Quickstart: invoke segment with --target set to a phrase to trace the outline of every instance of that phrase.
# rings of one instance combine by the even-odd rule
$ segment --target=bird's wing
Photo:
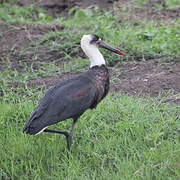
[[[51,103],[52,102],[55,95],[58,89],[62,87],[70,82],[70,80],[67,80],[63,82],[58,84],[57,85],[52,87],[45,92],[45,94],[40,100],[34,112],[32,113],[30,118],[29,121],[39,117],[40,116],[48,109],[48,107]]]
[[[32,135],[36,133],[46,126],[54,124],[65,119],[76,117],[80,116],[85,110],[91,107],[95,100],[96,92],[97,91],[92,82],[88,78],[81,76],[78,77],[67,81],[66,81],[48,90],[40,101],[37,107],[26,124],[25,127],[25,132],[28,127],[32,131],[33,131]]]

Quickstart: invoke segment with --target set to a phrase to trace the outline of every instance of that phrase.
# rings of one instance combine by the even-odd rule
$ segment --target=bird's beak
[[[97,43],[99,46],[100,47],[104,48],[118,54],[122,55],[126,55],[126,54],[122,52],[118,49],[111,46],[101,40],[100,39]]]

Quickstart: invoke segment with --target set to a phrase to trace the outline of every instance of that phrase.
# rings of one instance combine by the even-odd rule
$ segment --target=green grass
[[[0,133],[0,152],[1,156],[0,161],[0,179],[97,179],[148,179],[177,179],[179,176],[179,168],[180,154],[179,150],[180,146],[178,137],[179,127],[179,115],[180,111],[178,105],[166,104],[160,102],[166,97],[159,97],[155,99],[148,98],[144,100],[137,97],[129,97],[125,95],[110,94],[95,110],[88,110],[79,120],[69,160],[66,151],[66,143],[64,137],[50,134],[43,134],[36,136],[23,135],[22,131],[24,124],[33,110],[38,100],[42,95],[42,91],[38,89],[29,89],[27,86],[28,80],[35,79],[39,76],[49,75],[54,72],[44,70],[32,73],[30,70],[23,74],[7,69],[0,74],[0,92],[4,93],[0,100],[0,122],[1,126]],[[71,121],[69,120],[53,126],[52,129],[70,129]],[[12,83],[22,83],[18,87],[10,88]]]
[[[10,3],[5,3],[1,5],[0,6],[0,20],[2,20],[8,23],[17,23],[34,24],[48,24],[51,20],[52,22],[52,17],[51,17],[44,13],[42,9],[38,8],[34,5],[33,5],[22,7],[16,5],[8,4]]]
[[[180,146],[179,141],[179,117],[180,111],[178,105],[160,103],[166,98],[160,96],[154,99],[148,98],[146,100],[136,97],[130,97],[126,95],[110,94],[96,109],[87,111],[79,120],[69,160],[67,155],[65,138],[59,135],[45,134],[34,136],[23,135],[22,131],[24,124],[33,110],[38,100],[43,94],[40,87],[30,89],[27,85],[30,80],[42,76],[54,74],[53,68],[49,68],[50,72],[45,69],[35,72],[28,71],[21,73],[7,69],[0,73],[0,92],[4,92],[0,99],[0,122],[1,126],[0,133],[0,152],[1,156],[0,161],[0,179],[82,179],[144,179],[177,179],[179,176],[179,169],[180,154],[179,150]],[[71,120],[67,120],[51,127],[53,129],[62,129],[60,130],[70,129],[71,124]],[[20,85],[11,88],[13,83],[20,83]]]
[[[167,6],[170,8],[177,8],[175,7],[180,6],[180,4],[179,0],[166,0]]]
[[[6,103],[6,101],[1,101],[0,106],[0,114],[1,132],[0,141],[1,145],[0,152],[1,156],[0,163],[0,177],[10,179],[90,179],[159,179],[178,179],[178,166],[180,154],[179,150],[180,146],[178,139],[178,114],[180,113],[178,106],[158,103],[149,99],[145,100],[126,96],[114,95],[110,95],[93,111],[88,111],[80,118],[74,139],[74,143],[69,160],[67,157],[66,146],[64,137],[48,134],[43,134],[31,137],[23,134],[22,131],[23,126],[29,115],[33,111],[36,100],[31,98],[24,101],[22,97],[19,103]],[[70,121],[60,123],[53,127],[57,129],[67,129],[70,125]]]
[[[98,10],[80,10],[75,13],[74,17],[70,18],[65,21],[59,19],[59,22],[66,27],[65,32],[70,37],[68,42],[73,42],[71,37],[76,35],[78,40],[84,34],[94,33],[98,35],[111,44],[120,48],[127,53],[126,59],[131,60],[133,59],[144,60],[166,56],[166,60],[175,60],[176,55],[179,54],[180,48],[179,40],[180,38],[179,25],[178,27],[179,20],[170,21],[173,25],[164,22],[158,21],[152,21],[148,22],[144,21],[131,21],[119,23],[119,19],[120,20],[118,16],[115,16],[109,12],[101,12]],[[124,57],[118,57],[109,53],[105,51],[104,52],[110,65],[114,63],[113,61],[118,61],[124,59]],[[66,39],[65,43],[68,41]]]
[[[121,57],[102,50],[110,67],[120,61],[148,60],[161,57],[164,57],[165,61],[174,61],[179,60],[178,55],[180,51],[180,44],[179,19],[174,19],[169,22],[165,22],[157,20],[149,21],[138,21],[133,19],[126,21],[121,20],[121,17],[114,15],[110,12],[103,12],[97,9],[85,10],[73,8],[69,11],[70,17],[53,19],[42,10],[34,6],[21,7],[14,5],[12,0],[10,4],[6,3],[0,6],[0,20],[7,24],[15,26],[19,24],[41,24],[52,25],[56,23],[64,28],[61,32],[50,31],[32,42],[28,45],[20,48],[17,53],[24,55],[29,52],[33,52],[33,58],[34,63],[41,64],[35,68],[24,65],[22,72],[17,72],[10,67],[3,70],[0,74],[0,163],[0,179],[24,180],[59,179],[77,180],[92,179],[118,179],[126,180],[130,179],[165,180],[175,180],[180,178],[180,174],[179,163],[180,165],[179,121],[180,110],[178,105],[161,103],[167,97],[161,96],[153,99],[149,97],[143,99],[122,94],[109,94],[107,98],[94,110],[88,110],[79,120],[71,153],[67,157],[66,144],[64,137],[58,135],[44,134],[33,136],[23,135],[22,130],[24,125],[44,91],[44,87],[40,86],[33,88],[29,88],[28,83],[41,77],[53,76],[61,72],[71,72],[84,71],[88,66],[89,62],[85,57],[80,48],[79,42],[82,34],[94,33],[98,35],[108,43],[120,48],[127,53],[127,57]],[[60,57],[43,63],[39,52],[43,48],[58,52]],[[69,129],[71,125],[71,120],[67,120],[52,127],[52,128],[62,130]],[[173,1],[167,0],[168,7],[173,8],[177,6],[178,1],[174,0]],[[146,0],[136,0],[136,7],[145,4]],[[118,10],[126,17],[126,8]],[[55,63],[60,61],[60,66]]]

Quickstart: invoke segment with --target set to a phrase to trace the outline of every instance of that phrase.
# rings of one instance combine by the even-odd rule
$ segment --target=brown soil
[[[177,19],[180,18],[180,6],[176,8],[172,9],[169,9],[166,4],[164,0],[149,0],[149,3],[144,4],[144,6],[138,7],[136,7],[133,1],[127,0],[119,0],[114,4],[115,14],[118,15],[120,17],[120,21],[135,20],[155,20],[153,19],[160,20],[164,20],[169,21],[173,19]],[[122,14],[124,7],[126,7],[125,14],[126,15]],[[156,5],[160,5],[163,7],[161,8],[156,8]],[[119,8],[121,9],[122,7],[122,11],[119,10]]]
[[[25,48],[34,41],[39,38],[50,30],[53,31],[58,31],[62,30],[62,27],[55,25],[47,26],[43,25],[17,25],[19,24],[9,25],[1,23],[0,26],[0,42],[1,46],[0,51],[0,70],[4,69],[3,68],[8,66],[19,71],[23,70],[22,66],[27,65],[38,64],[40,60],[41,61],[43,60],[51,61],[51,59],[57,59],[55,58],[59,56],[59,53],[52,50],[53,51],[51,51],[46,48],[34,48],[34,50],[32,46],[33,51],[30,48],[27,53],[23,53],[23,49],[27,49]],[[32,61],[36,58],[36,61]],[[36,52],[32,52],[34,51],[38,51]],[[48,51],[48,55],[46,54]]]
[[[113,5],[113,0],[34,0],[19,0],[17,4],[21,6],[27,6],[31,4],[35,4],[38,7],[40,7],[44,9],[46,13],[50,15],[50,16],[57,17],[62,15],[63,14],[67,15],[67,13],[69,9],[74,7],[87,8],[91,8],[98,7],[102,9],[112,9]]]
[[[139,8],[137,8],[135,9],[133,14],[131,14],[129,18],[132,19],[143,20],[141,19],[148,20],[152,20],[156,19],[161,20],[169,20],[173,19],[180,18],[180,7],[178,7],[175,9],[158,9],[151,7],[153,8],[149,8],[149,6],[145,6],[143,9]]]
[[[147,62],[141,62],[130,64],[125,65],[121,64],[117,65],[110,70],[112,79],[111,91],[122,92],[127,93],[133,95],[139,95],[146,94],[156,96],[160,93],[167,91],[171,91],[175,94],[180,93],[180,62],[167,63],[165,64],[160,63],[160,60],[152,61]],[[19,24],[10,25],[4,24],[0,21],[0,42],[1,46],[0,51],[0,70],[3,70],[7,65],[20,71],[24,71],[23,66],[25,64],[34,68],[43,61],[44,62],[48,62],[55,61],[61,57],[58,51],[50,50],[48,48],[39,48],[34,52],[35,49],[29,50],[28,53],[23,54],[21,50],[39,38],[50,30],[55,31],[61,31],[63,28],[56,25],[49,26],[35,25],[17,25]],[[178,18],[180,10],[179,9],[170,10],[166,9],[160,10],[159,14],[151,14],[153,11],[151,7],[151,11],[138,11],[138,9],[135,10],[134,17],[143,18],[150,18],[154,17],[162,19]],[[53,85],[60,81],[67,80],[78,73],[62,73],[53,77],[39,78],[41,79],[29,81],[29,87],[39,86],[44,85],[48,87]],[[50,9],[55,7],[48,5],[47,4],[54,3],[66,3],[71,1],[59,1],[48,0],[40,2],[47,3],[40,6],[45,6]],[[73,1],[75,5],[79,5],[83,7],[90,7],[94,4],[88,4],[89,1]],[[180,98],[177,96],[173,97],[165,102],[171,102],[180,103]],[[102,2],[108,3],[112,5],[112,1],[96,1],[95,5],[101,6]],[[32,1],[27,1],[19,1],[18,3],[23,6],[27,5]],[[121,0],[116,3],[120,2],[125,4],[130,1]],[[104,8],[110,7],[104,3]]]
[[[121,91],[132,95],[136,95],[149,94],[155,96],[156,96],[161,92],[167,91],[171,91],[175,93],[180,93],[180,62],[178,62],[162,64],[155,61],[151,62],[141,62],[133,64],[127,64],[122,66],[117,69],[115,69],[114,74],[120,81],[111,88],[115,91]]]
[[[164,0],[151,0],[142,7],[140,8],[136,8],[135,3],[134,1],[128,0],[75,0],[19,0],[17,4],[21,6],[27,6],[31,4],[35,4],[38,7],[40,7],[44,9],[50,16],[57,17],[65,14],[66,16],[69,9],[74,7],[87,8],[92,8],[97,7],[104,10],[108,10],[109,9],[113,11],[120,16],[121,20],[134,19],[139,20],[143,19],[146,20],[161,19],[168,20],[178,18],[180,17],[180,6],[175,9],[168,9]],[[117,10],[117,8],[123,8],[126,7],[126,17],[122,17],[121,15],[121,11]],[[160,5],[164,8],[160,9],[156,8],[156,5]]]
[[[62,28],[56,25],[52,26],[34,25],[16,25],[18,24],[13,25],[1,24],[0,30],[1,36],[0,43],[1,41],[1,48],[3,49],[7,48],[9,49],[13,49],[11,48],[18,50],[24,46],[28,43],[34,41],[32,40],[37,39],[39,38],[43,35],[50,30],[54,31],[61,30],[62,30]]]
[[[97,7],[104,10],[110,10],[112,11],[120,17],[121,21],[124,20],[131,19],[142,20],[151,20],[155,19],[168,20],[175,19],[180,17],[180,6],[174,9],[170,9],[168,8],[165,0],[149,0],[144,6],[136,8],[136,2],[135,2],[131,0],[82,0],[19,0],[15,3],[20,6],[28,6],[32,4],[34,4],[36,8],[37,7],[43,8],[50,16],[57,17],[64,15],[68,15],[68,10],[74,7],[87,8],[92,8]],[[125,12],[127,16],[122,16],[122,12],[118,9],[121,8],[126,8]],[[9,0],[3,1],[5,0],[0,0],[0,3],[6,2]],[[158,8],[155,6],[159,5],[163,8]]]

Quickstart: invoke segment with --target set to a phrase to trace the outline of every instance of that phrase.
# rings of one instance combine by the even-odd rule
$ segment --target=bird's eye
[[[93,37],[94,40],[98,40],[100,38],[98,36],[94,34]]]
[[[96,44],[97,41],[99,41],[94,39],[90,41],[90,44]]]
[[[100,39],[97,35],[93,34],[91,34],[92,41],[91,39],[90,44],[94,44]]]

